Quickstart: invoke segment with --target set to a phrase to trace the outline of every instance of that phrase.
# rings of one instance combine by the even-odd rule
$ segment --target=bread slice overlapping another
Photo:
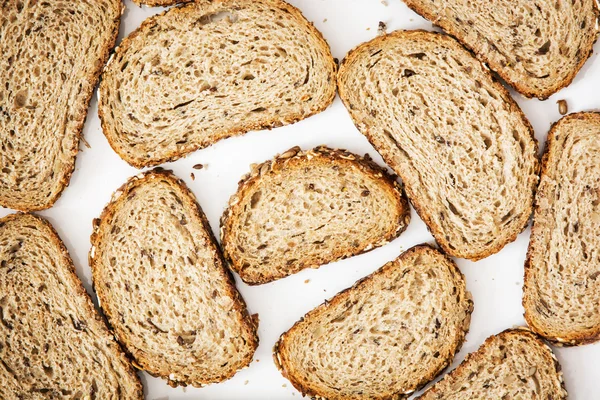
[[[534,192],[538,182],[537,144],[531,126],[520,109],[502,85],[494,80],[489,70],[476,59],[454,39],[444,34],[421,31],[397,31],[376,38],[353,49],[341,64],[338,76],[339,93],[356,126],[369,140],[387,163],[402,179],[409,199],[440,245],[448,254],[458,257],[479,260],[499,251],[525,228],[532,211]]]
[[[536,97],[543,100],[571,83],[593,51],[593,46],[598,36],[599,29],[598,24],[599,12],[597,0],[561,1],[533,1],[525,0],[505,1],[471,0],[467,2],[459,0],[402,0],[413,10],[442,28],[470,49],[493,70],[518,91],[527,97]]]
[[[554,343],[568,345],[586,344],[600,339],[600,239],[598,235],[600,231],[600,112],[584,112],[569,115],[563,118],[553,126],[549,133],[543,160],[541,179],[537,194],[531,238],[525,266],[525,273],[523,303],[527,322],[532,329]]]
[[[128,163],[139,168],[177,159],[195,150],[209,146],[222,139],[254,130],[276,127],[296,122],[324,110],[334,100],[336,66],[327,44],[320,33],[303,16],[299,10],[281,0],[198,0],[150,18],[120,44],[103,74],[99,92],[99,112],[104,133],[113,149]]]
[[[156,170],[132,178],[116,192],[99,219],[95,221],[89,258],[98,299],[118,340],[131,355],[139,368],[167,380],[171,386],[184,385],[202,386],[227,379],[250,363],[258,343],[257,330],[258,318],[249,316],[244,303],[225,264],[204,214],[186,185],[169,172]]]
[[[117,38],[120,18],[123,6],[120,0],[73,1],[67,0],[5,0],[0,3],[0,118],[0,206],[25,211],[39,210],[51,207],[69,183],[74,168],[79,142],[91,96],[102,68]]]
[[[422,400],[465,400],[512,399],[517,400],[542,399],[563,400],[567,398],[561,367],[551,349],[535,333],[523,328],[507,330],[497,335],[489,337],[477,351],[468,355],[461,364],[417,399]]]
[[[306,268],[316,268],[324,264],[365,252],[385,244],[397,237],[405,230],[410,220],[410,209],[405,196],[395,177],[390,175],[367,156],[361,157],[344,150],[338,150],[321,146],[304,152],[297,146],[262,164],[253,166],[252,171],[240,181],[237,193],[232,196],[221,221],[221,236],[223,251],[232,268],[247,284],[261,284],[285,277]]]
[[[7,400],[54,398],[143,400],[142,387],[129,361],[112,336],[75,273],[75,269],[66,248],[50,223],[40,217],[29,214],[12,214],[0,219],[0,398]]]
[[[473,304],[462,274],[452,260],[428,245],[419,245],[408,250],[399,257],[308,313],[280,338],[274,348],[274,360],[281,372],[300,392],[313,398],[333,400],[386,399],[404,399],[433,379],[450,364],[463,343],[469,327]]]

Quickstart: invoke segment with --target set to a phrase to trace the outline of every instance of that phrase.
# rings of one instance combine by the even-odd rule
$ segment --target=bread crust
[[[20,213],[10,214],[0,219],[0,227],[8,222],[22,218],[31,218],[42,225],[50,231],[49,238],[55,247],[59,252],[69,276],[75,284],[76,292],[71,295],[84,298],[85,310],[88,315],[97,322],[101,330],[112,339],[108,347],[114,358],[120,361],[125,366],[130,382],[135,384],[136,398],[140,400],[144,399],[142,385],[131,364],[131,360],[126,354],[115,339],[113,333],[107,326],[106,322],[94,307],[91,299],[77,275],[75,267],[67,249],[52,224],[44,218],[36,214]]]
[[[140,6],[145,5],[149,7],[164,7],[189,2],[195,0],[131,0],[138,6]]]
[[[487,338],[478,350],[467,355],[461,364],[440,381],[441,382],[448,377],[453,377],[457,375],[461,375],[468,365],[466,364],[473,364],[486,365],[486,360],[484,357],[484,352],[492,343],[497,338],[503,338],[515,335],[523,335],[528,337],[547,350],[551,356],[556,373],[557,380],[563,392],[563,396],[559,398],[553,398],[553,400],[562,400],[567,399],[567,393],[562,372],[562,368],[552,350],[538,335],[530,330],[526,327],[517,327],[512,329],[507,329],[497,335],[493,335]],[[435,393],[437,390],[437,384],[435,384],[430,387],[420,396],[416,399],[420,399],[430,392]]]
[[[531,284],[532,276],[532,270],[536,267],[532,265],[532,257],[537,250],[534,246],[532,241],[530,240],[524,266],[524,286],[522,303],[525,309],[524,318],[531,329],[536,333],[556,346],[576,346],[594,343],[600,339],[600,325],[597,326],[588,333],[572,332],[565,336],[561,336],[545,331],[536,320],[534,311],[526,306],[526,300],[532,297],[528,288]],[[545,176],[550,168],[549,161],[550,152],[556,139],[557,132],[563,123],[572,120],[583,120],[592,122],[595,119],[600,119],[600,112],[579,112],[577,113],[569,114],[553,124],[548,134],[542,159],[541,176]],[[531,238],[536,237],[541,229],[536,223],[540,207],[540,200],[548,200],[544,197],[538,197],[543,194],[539,192],[535,199],[533,215],[533,222],[531,230]]]
[[[582,50],[584,54],[580,59],[576,67],[560,82],[547,90],[541,91],[536,91],[529,88],[519,80],[511,79],[501,66],[495,64],[487,54],[483,53],[475,53],[474,49],[467,42],[464,35],[459,31],[452,29],[451,25],[445,22],[446,20],[432,13],[424,6],[420,4],[420,0],[402,0],[406,5],[415,12],[427,20],[432,21],[446,32],[454,37],[465,47],[475,54],[476,57],[484,63],[488,65],[506,82],[521,94],[528,98],[537,98],[540,100],[545,100],[553,94],[570,85],[585,63],[593,53],[593,47],[600,33],[600,30],[596,29],[595,37],[587,48]],[[596,20],[600,19],[600,10],[597,0],[592,0],[594,12],[596,15]]]
[[[227,268],[219,247],[210,227],[209,223],[194,195],[183,181],[175,176],[172,172],[161,168],[156,168],[132,177],[114,193],[111,200],[104,209],[101,215],[93,221],[93,232],[91,236],[91,247],[88,259],[92,271],[94,283],[99,281],[99,269],[104,267],[94,250],[100,248],[100,241],[104,232],[101,228],[104,221],[110,220],[115,213],[119,199],[126,195],[133,189],[151,179],[164,179],[179,187],[185,195],[189,203],[192,207],[193,217],[197,218],[208,235],[215,254],[214,266],[222,271],[226,280],[224,286],[233,302],[233,308],[243,317],[236,321],[250,334],[252,341],[246,344],[250,349],[244,363],[246,369],[249,365],[259,342],[257,331],[258,325],[258,314],[249,315],[245,301],[237,290],[233,276]],[[240,370],[231,370],[212,380],[186,381],[171,379],[169,373],[153,375],[166,380],[169,385],[173,387],[191,385],[195,387],[201,387],[226,380],[236,374]],[[129,352],[130,357],[135,360],[133,365],[140,370],[157,371],[159,367],[152,364],[150,359],[142,356],[136,358]],[[107,294],[101,287],[96,287],[97,294],[101,304],[107,302]],[[101,306],[109,321],[117,319]],[[129,343],[125,342],[123,347],[127,350]],[[117,337],[118,342],[123,340]]]
[[[253,165],[251,172],[242,177],[238,184],[238,190],[230,199],[227,208],[220,219],[220,234],[224,256],[231,268],[238,273],[247,285],[258,285],[270,282],[277,278],[263,276],[257,280],[251,280],[243,274],[241,267],[227,250],[229,246],[229,234],[233,226],[232,215],[240,199],[245,198],[247,193],[252,191],[256,182],[268,171],[279,171],[291,163],[301,163],[313,159],[323,164],[344,163],[356,165],[366,174],[374,180],[393,187],[398,195],[397,202],[398,220],[395,225],[399,228],[385,236],[379,243],[364,247],[360,252],[351,252],[347,249],[337,249],[336,253],[328,263],[338,261],[355,255],[362,254],[384,245],[398,237],[408,226],[410,222],[410,208],[405,194],[395,175],[391,175],[384,169],[372,161],[367,153],[363,158],[344,149],[332,149],[322,145],[310,150],[302,151],[297,145],[272,159],[257,165]]]
[[[102,49],[102,53],[93,67],[85,78],[89,82],[93,83],[85,93],[84,97],[85,111],[74,117],[75,126],[74,131],[76,138],[73,145],[69,151],[72,155],[72,163],[65,167],[60,178],[57,193],[44,204],[32,205],[7,201],[0,196],[0,206],[14,209],[25,212],[37,211],[47,209],[53,206],[70,182],[71,177],[74,170],[80,141],[87,114],[92,95],[99,80],[102,71],[116,42],[118,36],[121,16],[124,11],[125,7],[120,0],[113,0],[112,3],[117,16],[113,22],[113,29],[106,43],[106,46]]]
[[[368,284],[375,276],[384,274],[395,266],[392,262],[385,265],[373,273],[357,281],[350,287],[343,290],[330,299],[310,311],[293,325],[289,330],[282,334],[273,347],[273,357],[275,365],[282,375],[291,382],[294,387],[304,396],[308,396],[313,399],[322,400],[328,400],[323,395],[312,391],[302,382],[300,378],[290,373],[280,359],[286,359],[286,355],[281,351],[281,345],[286,341],[287,337],[299,329],[302,322],[307,319],[313,314],[324,308],[341,303],[345,301],[345,295],[355,290],[358,290],[361,285]],[[466,335],[469,330],[470,324],[468,323],[463,325],[463,329],[458,339],[450,347],[455,348],[455,352],[445,359],[442,367],[438,371],[433,370],[417,384],[417,387],[409,393],[389,393],[380,398],[383,400],[400,400],[409,398],[413,393],[419,390],[441,373],[451,364],[454,357],[460,350],[465,340]],[[438,251],[436,248],[428,244],[421,244],[412,247],[398,257],[397,260],[401,260],[409,257],[414,253],[422,253],[432,249]],[[453,268],[452,272],[454,276],[460,276],[464,281],[464,276],[452,259],[442,252],[440,252]],[[473,310],[473,302],[470,297],[470,293],[466,291],[468,307],[465,319],[470,321],[470,317]]]
[[[361,125],[352,112],[352,107],[349,102],[345,87],[342,83],[347,65],[355,58],[360,57],[360,53],[363,47],[376,45],[381,47],[382,43],[390,38],[398,37],[426,35],[435,35],[439,41],[444,41],[459,45],[453,38],[445,34],[423,30],[398,30],[386,35],[381,35],[350,50],[340,64],[337,80],[338,92],[356,127],[367,139],[388,165],[405,181],[407,176],[395,161],[393,155],[379,149],[375,138],[369,126]],[[441,230],[433,228],[433,220],[426,211],[426,203],[421,196],[409,187],[404,186],[410,202],[419,216],[423,221],[442,249],[451,256],[468,259],[472,261],[478,261],[498,252],[509,243],[515,241],[518,235],[526,229],[533,207],[529,206],[529,211],[523,214],[521,226],[504,233],[504,240],[485,251],[471,254],[458,250],[452,249]],[[530,134],[534,146],[537,162],[538,143],[535,138],[533,128],[523,112],[510,95],[507,89],[490,74],[489,75],[495,89],[507,98],[510,109],[519,115]],[[535,164],[535,174],[539,176],[539,163]],[[536,186],[532,189],[531,204],[535,196]],[[484,70],[489,71],[488,67],[482,64]]]
[[[298,113],[270,121],[264,124],[247,124],[227,132],[223,132],[213,140],[205,140],[198,145],[194,145],[174,151],[170,151],[165,156],[157,157],[144,161],[132,158],[120,151],[114,139],[119,133],[114,132],[106,122],[104,115],[104,107],[100,101],[98,109],[102,129],[110,145],[117,154],[130,165],[139,169],[158,165],[167,162],[174,161],[190,153],[207,147],[219,141],[230,137],[242,135],[250,131],[270,129],[295,123],[321,112],[328,108],[332,103],[335,97],[335,79],[337,67],[328,45],[321,32],[317,30],[312,22],[307,21],[300,10],[282,0],[258,0],[265,3],[273,5],[296,17],[298,21],[302,22],[319,43],[322,52],[328,55],[327,60],[332,73],[331,78],[332,89],[329,97],[315,108],[306,113]],[[148,29],[155,25],[156,21],[168,12],[178,12],[193,15],[199,5],[222,5],[226,8],[229,3],[236,3],[253,2],[249,0],[191,0],[185,4],[158,14],[147,19],[138,28],[122,41],[113,54],[115,57],[127,51],[132,45],[132,40],[139,35],[144,35]],[[104,69],[105,73],[114,58],[110,59]],[[98,91],[104,95],[102,80]],[[106,96],[100,98],[105,101]]]

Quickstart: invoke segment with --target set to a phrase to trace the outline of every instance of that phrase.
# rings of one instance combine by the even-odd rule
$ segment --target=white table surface
[[[202,388],[171,388],[160,379],[140,374],[147,399],[166,400],[189,399],[293,399],[301,396],[278,371],[272,361],[271,348],[279,336],[308,311],[394,258],[413,245],[434,240],[413,209],[411,226],[397,240],[371,252],[313,270],[307,270],[271,284],[249,287],[236,278],[239,290],[247,302],[250,312],[260,314],[260,345],[250,366],[226,382]],[[185,180],[197,197],[217,236],[219,219],[241,176],[247,172],[251,163],[261,162],[295,145],[306,149],[321,144],[345,148],[360,154],[368,153],[381,165],[381,158],[353,125],[340,100],[336,98],[334,104],[324,112],[296,124],[267,131],[256,132],[223,141],[175,162],[163,165]],[[114,154],[102,132],[97,115],[97,102],[94,94],[83,134],[92,148],[87,148],[82,144],[71,183],[53,208],[39,213],[50,220],[67,246],[86,289],[91,293],[91,275],[87,260],[92,219],[99,216],[114,190],[138,171]],[[475,263],[460,259],[456,260],[467,280],[475,305],[467,341],[450,368],[454,368],[470,352],[475,351],[486,338],[507,328],[525,324],[521,302],[524,261],[530,232],[528,228],[499,253]],[[388,31],[398,29],[433,29],[431,24],[411,11],[399,0],[388,0],[387,4],[376,0],[290,0],[321,31],[331,47],[333,55],[341,60],[351,48],[376,36],[379,21],[387,22]],[[594,54],[580,72],[573,83],[546,101],[528,100],[511,91],[531,122],[542,149],[550,124],[560,118],[556,100],[567,99],[570,112],[598,109],[600,105],[600,58]],[[571,348],[554,348],[562,365],[570,399],[581,400],[600,399],[600,344]],[[119,40],[140,25],[143,19],[163,9],[159,8],[140,8],[127,0]],[[197,163],[206,164],[205,168],[198,171],[191,169]],[[0,217],[13,211],[0,208]],[[596,43],[595,53],[600,51],[600,43]]]

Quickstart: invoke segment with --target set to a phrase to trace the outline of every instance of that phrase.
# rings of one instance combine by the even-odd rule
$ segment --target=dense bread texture
[[[280,0],[198,0],[146,20],[142,26],[121,43],[103,75],[100,91],[99,111],[104,132],[114,150],[126,161],[136,167],[154,165],[179,158],[195,150],[209,146],[219,140],[250,131],[293,123],[323,110],[332,102],[335,95],[335,75],[336,67],[327,44],[318,31],[302,15],[299,10]]]
[[[460,400],[467,399],[476,400],[499,399],[530,400],[561,400],[567,398],[560,365],[549,347],[535,334],[525,329],[512,329],[490,337],[484,343],[476,352],[469,354],[463,362],[454,370],[420,396],[418,400]]]
[[[131,365],[108,330],[76,275],[74,267],[66,249],[51,225],[42,218],[28,214],[14,214],[0,219],[0,398],[7,400],[26,399],[143,399],[142,387]]]
[[[538,181],[537,145],[529,122],[504,88],[492,78],[489,71],[455,40],[446,35],[423,31],[397,31],[379,37],[352,50],[341,64],[338,79],[339,93],[355,124],[403,181],[408,197],[442,248],[453,256],[477,260],[494,253],[513,240],[526,226],[532,210],[534,191]]]
[[[3,0],[0,6],[0,206],[26,211],[45,209],[51,207],[68,184],[72,173],[89,102],[100,72],[117,37],[122,6],[121,0]]]
[[[256,331],[258,319],[248,315],[245,304],[235,287],[233,279],[225,265],[208,223],[194,196],[183,183],[168,172],[156,170],[134,177],[116,192],[99,220],[95,220],[90,259],[94,282],[100,303],[118,339],[142,369],[168,380],[170,386],[185,385],[202,386],[227,379],[250,363],[258,343]]]
[[[412,248],[368,277],[364,278],[307,314],[280,338],[274,349],[274,359],[281,372],[299,391],[314,398],[332,399],[403,399],[431,380],[449,364],[463,343],[469,327],[473,304],[463,276],[452,260],[428,245],[420,245]]]
[[[532,1],[526,0],[504,1],[474,0],[402,0],[411,8],[455,37],[485,62],[508,83],[525,96],[544,99],[571,83],[587,59],[591,56],[594,44],[598,35],[598,6],[596,0],[580,0]]]
[[[299,147],[293,148],[262,164],[252,166],[252,171],[240,181],[237,193],[233,195],[221,221],[221,237],[223,250],[232,267],[247,284],[260,284],[279,279],[309,267],[316,268],[321,265],[364,252],[385,244],[400,235],[406,228],[410,220],[410,210],[405,196],[395,178],[371,161],[368,156],[361,157],[343,150],[336,150],[321,146],[307,151],[301,151]]]
[[[542,174],[536,200],[531,238],[525,268],[524,293],[523,302],[526,320],[533,330],[557,344],[583,344],[600,339],[600,238],[597,234],[600,230],[600,113],[579,113],[566,116],[554,125],[549,134],[543,161]]]

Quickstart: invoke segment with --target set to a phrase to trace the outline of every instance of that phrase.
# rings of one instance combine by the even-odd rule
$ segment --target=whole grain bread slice
[[[567,398],[561,367],[551,349],[534,333],[524,328],[506,330],[498,335],[490,336],[477,351],[468,355],[464,361],[454,370],[420,396],[418,400],[460,400],[467,399],[476,400],[499,399],[543,399],[562,400]]]
[[[240,181],[237,193],[233,195],[221,220],[221,236],[223,252],[233,268],[247,284],[260,284],[279,279],[309,267],[316,268],[324,264],[365,252],[385,244],[400,235],[406,228],[410,220],[410,209],[406,198],[396,179],[372,161],[368,155],[361,157],[346,151],[320,146],[311,150],[301,151],[299,147],[295,147],[262,164],[252,166],[252,171]]]
[[[339,93],[355,124],[403,181],[409,199],[440,245],[447,253],[457,257],[479,260],[499,251],[525,228],[531,215],[534,193],[538,180],[537,144],[531,126],[520,109],[501,84],[495,81],[488,70],[455,40],[447,35],[423,31],[398,31],[379,37],[352,50],[341,64],[338,76]]]
[[[548,135],[534,213],[534,220],[525,267],[523,303],[525,310],[525,317],[530,327],[545,338],[558,344],[575,345],[589,343],[600,339],[600,261],[599,257],[600,241],[598,234],[600,230],[600,112],[585,112],[566,116],[553,126]]]
[[[142,387],[129,361],[121,350],[93,305],[77,275],[67,250],[49,222],[37,216],[29,214],[13,214],[0,219],[0,398],[7,400],[52,398],[103,399],[143,399]]]
[[[399,257],[308,313],[280,338],[274,348],[274,360],[283,375],[303,394],[320,399],[404,399],[431,380],[449,365],[462,345],[469,327],[473,304],[462,274],[451,259],[428,245],[419,245],[408,250]]]
[[[336,66],[327,44],[320,33],[303,16],[300,11],[281,0],[198,0],[148,19],[117,48],[102,77],[100,88],[99,112],[104,133],[113,148],[125,161],[138,168],[176,159],[228,137],[243,134],[249,131],[275,127],[296,122],[324,110],[334,100]]]
[[[249,316],[244,303],[224,262],[207,220],[195,198],[182,181],[168,171],[154,170],[132,178],[114,194],[99,220],[95,220],[89,257],[99,301],[117,338],[134,359],[139,368],[166,379],[171,386],[191,384],[198,387],[227,379],[250,363],[258,343],[257,330],[258,318]]]
[[[543,100],[559,90],[569,85],[593,51],[593,46],[598,36],[598,23],[599,13],[597,0],[565,1],[531,1],[527,0],[505,1],[471,0],[467,2],[459,0],[402,0],[412,9],[455,37],[495,71],[508,83],[526,97],[536,97]]]
[[[73,171],[80,138],[92,93],[101,70],[116,40],[123,6],[120,0],[100,0],[88,2],[61,0],[5,0],[0,3],[0,109],[0,206],[26,211],[39,210],[51,207],[68,184]]]

